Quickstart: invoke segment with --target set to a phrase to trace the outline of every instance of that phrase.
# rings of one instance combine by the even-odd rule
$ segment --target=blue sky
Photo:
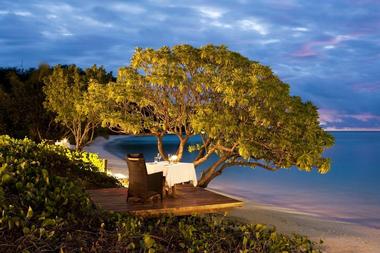
[[[39,63],[60,64],[74,63],[82,67],[98,64],[116,72],[119,66],[127,65],[135,47],[158,47],[183,43],[199,46],[210,43],[227,45],[231,49],[271,67],[280,78],[290,84],[292,94],[301,96],[305,100],[310,100],[319,107],[321,123],[327,128],[380,128],[380,0],[322,0],[318,1],[296,0],[222,1],[143,1],[72,1],[68,0],[54,1],[13,1],[0,0],[0,66],[15,66],[36,67]]]

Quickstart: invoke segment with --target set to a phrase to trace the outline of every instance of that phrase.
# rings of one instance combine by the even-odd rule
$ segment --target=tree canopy
[[[187,45],[182,45],[172,48],[164,47],[158,50],[148,49],[137,49],[131,61],[130,66],[124,67],[119,70],[117,82],[108,84],[105,91],[98,91],[99,99],[103,105],[101,112],[103,123],[113,129],[125,133],[142,133],[151,134],[157,137],[159,153],[167,160],[167,155],[162,144],[162,137],[166,134],[176,134],[181,142],[176,153],[181,160],[185,146],[190,136],[195,134],[191,122],[192,118],[197,112],[197,107],[206,103],[209,98],[208,80],[204,80],[206,71],[200,50]],[[95,84],[93,90],[100,89]]]
[[[45,107],[56,114],[55,120],[70,130],[75,140],[76,145],[76,149],[80,149],[89,142],[92,141],[96,127],[100,126],[100,118],[95,108],[92,94],[88,91],[88,87],[91,82],[102,84],[106,83],[112,80],[112,74],[106,72],[103,67],[94,66],[83,71],[74,65],[64,66],[58,65],[54,67],[52,74],[45,79],[45,85],[43,89],[46,96]]]
[[[162,143],[162,137],[166,134],[176,134],[180,142],[177,152],[180,161],[189,136],[202,134],[204,143],[191,148],[191,150],[200,152],[194,162],[197,166],[209,159],[214,153],[220,158],[211,166],[204,171],[198,185],[205,187],[214,178],[222,173],[224,169],[234,166],[260,167],[273,171],[294,166],[306,171],[316,168],[320,173],[326,173],[330,166],[329,159],[322,157],[323,151],[334,143],[333,137],[324,131],[319,124],[317,109],[311,102],[304,102],[298,97],[289,95],[289,85],[283,82],[267,67],[229,50],[224,46],[209,45],[198,48],[187,45],[178,45],[171,48],[165,47],[158,49],[136,49],[129,66],[120,68],[116,82],[110,83],[104,87],[93,83],[90,88],[94,92],[103,124],[118,132],[138,134],[150,134],[157,137],[158,150],[166,160],[167,156]]]

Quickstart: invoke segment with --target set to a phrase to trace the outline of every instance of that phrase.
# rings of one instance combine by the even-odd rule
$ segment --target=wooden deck
[[[162,202],[158,199],[144,203],[132,202],[133,201],[126,202],[128,188],[110,188],[91,190],[87,190],[93,202],[97,205],[108,211],[127,212],[135,215],[144,216],[154,216],[162,214],[166,214],[185,215],[197,213],[206,213],[224,210],[235,207],[243,206],[243,202],[238,200],[215,193],[202,188],[198,188],[188,185],[176,185],[176,196],[165,197]]]

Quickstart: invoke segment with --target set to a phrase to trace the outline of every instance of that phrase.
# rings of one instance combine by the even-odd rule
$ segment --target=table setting
[[[178,157],[175,155],[169,155],[169,161],[161,161],[161,156],[160,158],[159,154],[154,158],[154,162],[150,162],[146,163],[147,173],[150,174],[156,173],[162,171],[165,178],[166,185],[169,187],[173,187],[176,184],[184,183],[190,181],[195,187],[197,184],[197,180],[194,163],[178,162]]]

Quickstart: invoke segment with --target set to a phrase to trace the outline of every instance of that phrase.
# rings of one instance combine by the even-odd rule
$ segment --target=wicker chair
[[[163,173],[161,172],[156,173],[148,175],[144,158],[143,154],[128,154],[126,159],[129,170],[129,185],[127,199],[127,203],[130,197],[137,197],[141,199],[145,202],[149,198],[155,195],[160,195],[161,202],[163,198],[163,186],[164,180]]]

